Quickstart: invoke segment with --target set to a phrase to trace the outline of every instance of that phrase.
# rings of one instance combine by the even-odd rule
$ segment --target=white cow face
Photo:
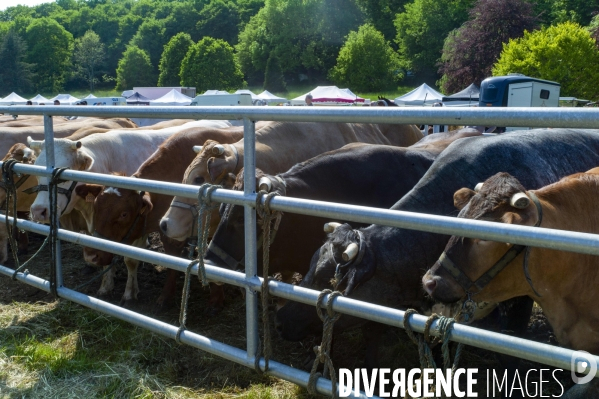
[[[66,139],[54,139],[55,167],[59,168],[63,167],[75,170],[90,170],[94,161],[88,152],[83,148],[81,148],[81,143]],[[32,220],[45,223],[50,222],[49,203],[49,195],[48,191],[39,191],[30,209]],[[67,214],[73,209],[73,202],[66,198],[66,195],[59,193],[57,197],[57,205],[58,211]],[[45,166],[47,157],[45,145],[41,145],[42,149],[35,163],[36,165]],[[50,179],[46,177],[37,177],[38,185],[48,185]],[[59,186],[67,190],[71,187],[72,181],[59,184]],[[33,147],[36,143],[29,143]]]

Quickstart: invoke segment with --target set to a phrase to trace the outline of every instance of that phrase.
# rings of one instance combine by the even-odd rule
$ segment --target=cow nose
[[[48,212],[46,207],[42,205],[36,205],[31,207],[30,212],[31,210],[31,216],[34,221],[46,221],[48,218]]]
[[[433,278],[428,278],[423,281],[423,285],[425,290],[426,290],[429,295],[433,295],[434,292],[437,286],[437,283],[435,279]]]
[[[161,221],[159,226],[162,232],[166,234],[167,230],[167,222],[164,220]]]

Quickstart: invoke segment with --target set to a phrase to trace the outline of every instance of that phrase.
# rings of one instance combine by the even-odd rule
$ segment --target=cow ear
[[[455,192],[453,198],[455,207],[460,210],[465,206],[476,193],[475,191],[468,188],[461,188]]]
[[[76,195],[82,198],[87,202],[93,202],[98,195],[100,194],[104,187],[105,186],[94,184],[81,184],[75,187],[75,191]]]
[[[77,151],[76,160],[76,164],[77,170],[90,170],[93,165],[94,161],[92,157],[86,152],[84,151],[79,150]]]
[[[142,207],[140,213],[141,215],[146,214],[152,211],[153,207],[153,204],[151,200],[150,193],[146,192],[142,197]]]
[[[233,167],[227,159],[211,157],[207,162],[207,167],[211,180],[212,184],[218,184],[220,179],[222,178],[224,174],[228,173],[233,172]]]

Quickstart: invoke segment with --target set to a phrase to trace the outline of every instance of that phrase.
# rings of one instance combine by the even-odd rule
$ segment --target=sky
[[[52,0],[0,0],[0,11],[2,11],[9,7],[15,6],[21,4],[21,5],[32,6],[38,5],[43,3],[52,2],[54,1]]]

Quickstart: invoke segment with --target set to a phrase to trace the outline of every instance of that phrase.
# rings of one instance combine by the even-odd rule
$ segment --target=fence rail
[[[268,107],[113,107],[14,106],[0,108],[0,112],[18,115],[44,114],[48,165],[44,167],[18,164],[13,168],[18,172],[49,177],[54,167],[51,115],[118,117],[244,119],[244,164],[246,180],[243,193],[220,189],[211,194],[214,201],[231,203],[244,206],[246,245],[245,255],[246,265],[245,274],[207,265],[206,270],[209,279],[246,288],[246,305],[247,347],[244,351],[188,331],[181,334],[182,342],[252,368],[258,342],[258,307],[257,294],[261,289],[261,280],[257,275],[255,192],[255,143],[254,120],[386,123],[451,124],[550,127],[599,128],[599,115],[596,110],[531,108],[454,109],[444,108],[404,108]],[[271,203],[271,209],[288,212],[419,230],[436,233],[457,235],[599,255],[599,235],[459,219],[447,217],[275,196]],[[462,325],[455,325],[451,335],[451,340],[570,370],[572,350],[552,346]],[[67,170],[61,176],[66,179],[121,187],[197,199],[198,188],[186,185]],[[187,260],[59,229],[58,239],[108,251],[185,272]],[[61,282],[58,289],[59,296],[174,339],[178,328],[63,287]],[[403,328],[404,311],[340,297],[333,300],[333,309],[339,312]],[[319,292],[270,280],[269,289],[274,296],[314,305]],[[307,386],[308,374],[271,360],[269,373],[303,386]],[[28,274],[19,273],[16,279],[46,291],[50,290],[50,282]],[[50,227],[18,219],[19,228],[48,235]],[[410,318],[415,331],[424,332],[426,317],[416,315]],[[331,381],[320,378],[317,385],[318,392],[330,395],[332,391]],[[0,265],[0,274],[12,276],[14,270]],[[431,330],[432,335],[438,335],[438,322],[434,321]],[[4,221],[5,215],[0,215],[0,222]],[[197,275],[197,266],[191,271]]]

